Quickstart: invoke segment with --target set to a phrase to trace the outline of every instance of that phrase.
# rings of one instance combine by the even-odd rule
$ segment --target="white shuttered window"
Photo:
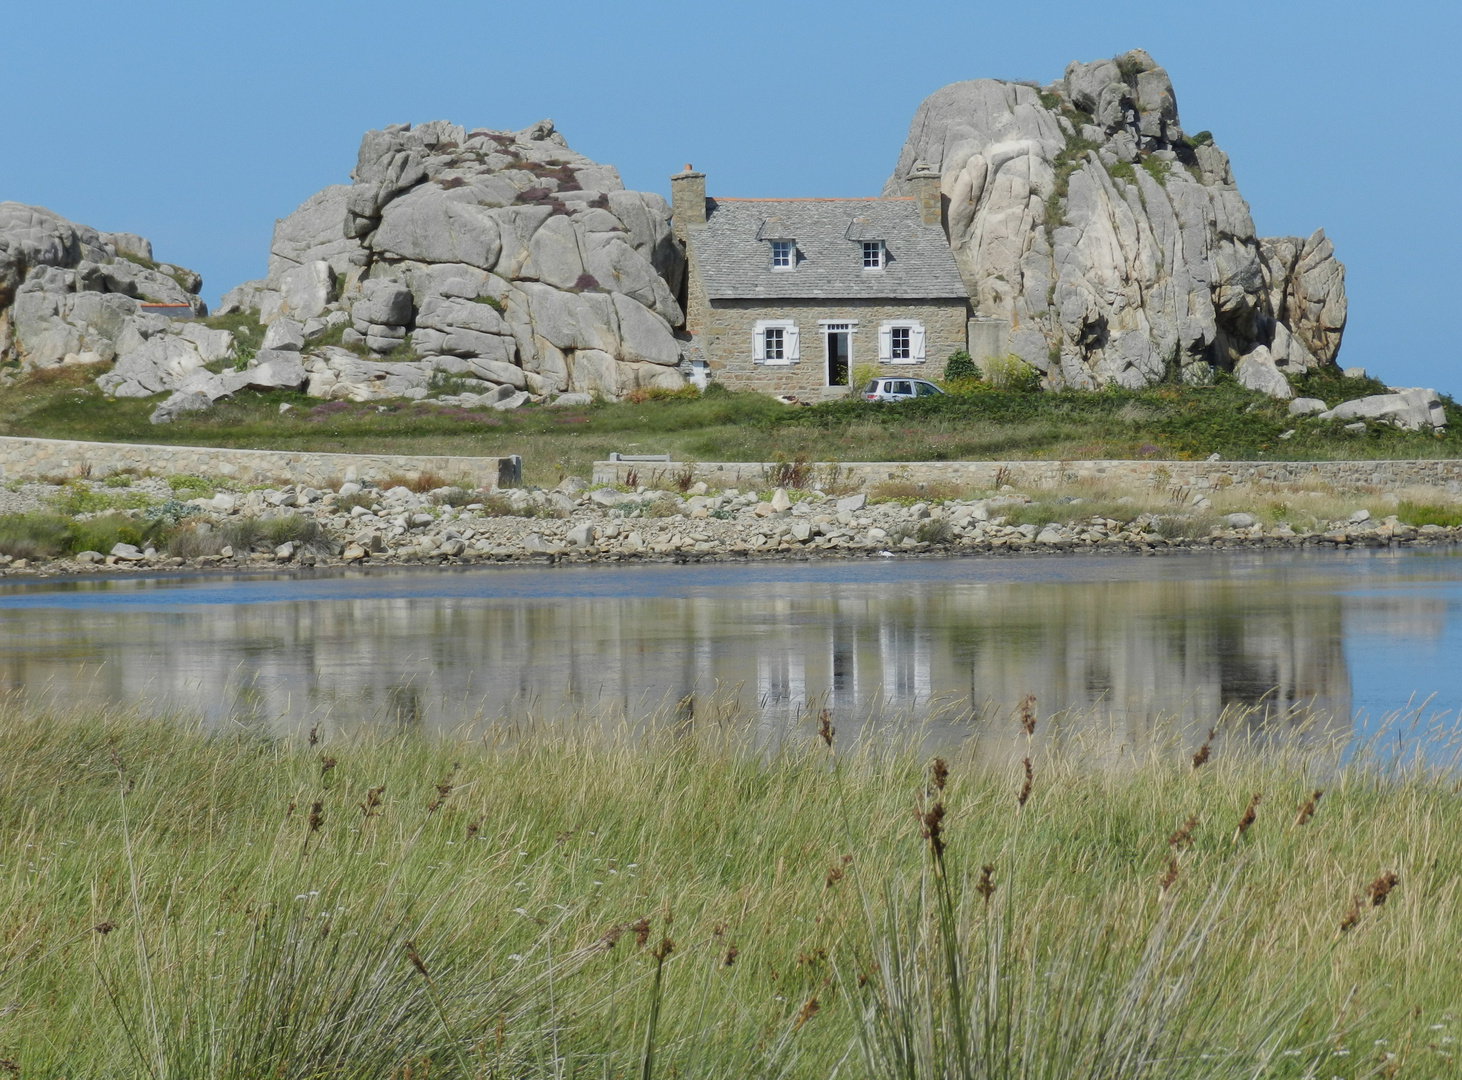
[[[879,362],[884,363],[905,364],[925,362],[926,357],[926,332],[923,324],[915,320],[890,320],[881,324],[878,331]]]
[[[800,334],[797,325],[792,320],[760,320],[755,323],[752,344],[754,362],[770,366],[788,365],[798,362],[800,358]]]

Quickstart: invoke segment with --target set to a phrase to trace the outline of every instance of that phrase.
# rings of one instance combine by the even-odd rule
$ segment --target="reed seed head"
[[[105,920],[93,926],[92,931],[100,935],[105,936],[117,928],[117,924],[109,920]]]
[[[1369,884],[1367,891],[1373,908],[1384,905],[1389,895],[1399,882],[1399,877],[1394,873],[1388,872],[1380,875]]]
[[[1261,793],[1255,793],[1252,797],[1238,823],[1235,835],[1235,840],[1245,835],[1256,819],[1256,810],[1261,800]]]
[[[941,858],[945,849],[942,837],[942,823],[946,812],[942,802],[936,802],[931,809],[920,815],[923,839],[928,840],[936,858]]]
[[[1210,760],[1211,753],[1211,744],[1216,732],[1216,728],[1210,728],[1207,737],[1199,749],[1192,757],[1192,766],[1195,772]]]
[[[831,749],[836,731],[831,721],[831,712],[825,708],[820,711],[818,733],[825,743]]]
[[[992,880],[993,864],[985,864],[982,868],[981,876],[976,886],[977,891],[987,906],[996,888]]]
[[[481,818],[472,822],[467,826],[466,833],[466,839],[471,840],[477,835],[480,830],[481,824]]]
[[[320,801],[313,802],[308,815],[307,821],[310,833],[318,831],[321,827],[324,821],[323,808],[323,803]]]
[[[1353,897],[1351,904],[1340,924],[1339,929],[1341,933],[1347,932],[1351,929],[1358,923],[1360,916],[1360,897]]]
[[[365,801],[359,804],[364,817],[377,816],[380,812],[381,798],[386,786],[382,785],[368,790]]]
[[[1035,713],[1036,697],[1032,694],[1026,694],[1019,703],[1019,711],[1021,726],[1027,736],[1033,736],[1036,729],[1036,717]]]
[[[794,1030],[798,1030],[819,1011],[820,1006],[816,996],[811,996],[804,1004],[799,1012],[794,1025]]]
[[[643,917],[636,922],[630,925],[629,929],[634,932],[637,947],[644,948],[648,941],[650,930],[650,921],[648,917]]]
[[[1018,811],[1023,808],[1031,794],[1033,785],[1033,768],[1029,757],[1023,758],[1024,778],[1022,786],[1017,795]]]
[[[946,785],[948,777],[948,766],[944,759],[936,757],[931,765],[931,780],[934,788],[942,792]]]
[[[1160,878],[1160,896],[1165,895],[1175,882],[1179,873],[1179,864],[1175,855],[1170,855],[1167,869]]]
[[[734,965],[739,955],[739,949],[733,941],[728,947],[722,959],[722,967],[730,967]]]
[[[1193,843],[1193,833],[1198,823],[1197,815],[1190,815],[1184,825],[1170,835],[1167,842],[1169,847],[1177,849],[1191,847]]]
[[[655,960],[662,963],[673,952],[675,948],[674,942],[668,937],[664,937],[658,945],[652,951],[652,955]]]
[[[319,733],[319,724],[318,722],[311,727],[308,735],[308,745],[312,748],[318,744],[320,740]]]
[[[336,758],[331,756],[321,755],[320,762],[321,774],[322,778],[331,770],[335,768],[338,762]]]
[[[427,967],[416,949],[413,942],[407,941],[405,945],[406,954],[413,967],[424,977],[430,980],[430,976]]]
[[[1315,812],[1317,804],[1323,793],[1323,789],[1316,789],[1309,798],[1300,808],[1295,822],[1295,826],[1301,826],[1308,822]]]

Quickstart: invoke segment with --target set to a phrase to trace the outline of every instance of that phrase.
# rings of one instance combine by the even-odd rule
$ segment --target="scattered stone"
[[[1288,408],[1289,416],[1306,416],[1324,412],[1328,408],[1322,399],[1307,397],[1297,397],[1290,401]]]
[[[1244,512],[1237,512],[1226,515],[1225,522],[1230,528],[1249,528],[1256,524],[1257,520],[1254,515]]]
[[[144,560],[145,556],[136,546],[119,542],[111,548],[110,555],[120,561],[135,562]]]
[[[789,512],[792,507],[792,503],[785,489],[779,487],[774,492],[769,504],[772,511],[779,514]]]
[[[276,547],[274,553],[275,559],[282,562],[286,562],[292,559],[295,555],[296,547],[293,542],[286,542]]]
[[[867,496],[861,493],[838,499],[836,509],[841,513],[855,513],[864,509],[867,504]]]
[[[1319,419],[1349,420],[1364,419],[1389,422],[1404,430],[1413,431],[1424,429],[1438,430],[1446,426],[1445,410],[1436,392],[1428,388],[1397,389],[1391,393],[1364,397],[1344,402],[1332,409],[1318,414]],[[1346,431],[1354,430],[1354,425],[1347,425]]]

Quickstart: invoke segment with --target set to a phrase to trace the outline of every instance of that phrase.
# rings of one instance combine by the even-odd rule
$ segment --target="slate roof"
[[[707,224],[690,229],[689,239],[708,299],[904,299],[968,298],[941,225],[924,225],[916,201],[910,198],[825,199],[720,199],[707,199]],[[794,239],[798,257],[794,271],[772,271],[769,239]],[[882,271],[863,269],[861,240],[883,239],[887,264]]]

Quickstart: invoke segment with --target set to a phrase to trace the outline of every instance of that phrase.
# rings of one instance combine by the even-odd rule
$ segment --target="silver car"
[[[925,380],[902,377],[880,377],[870,381],[863,391],[864,399],[870,401],[898,402],[917,397],[941,396],[945,393],[937,385]]]

